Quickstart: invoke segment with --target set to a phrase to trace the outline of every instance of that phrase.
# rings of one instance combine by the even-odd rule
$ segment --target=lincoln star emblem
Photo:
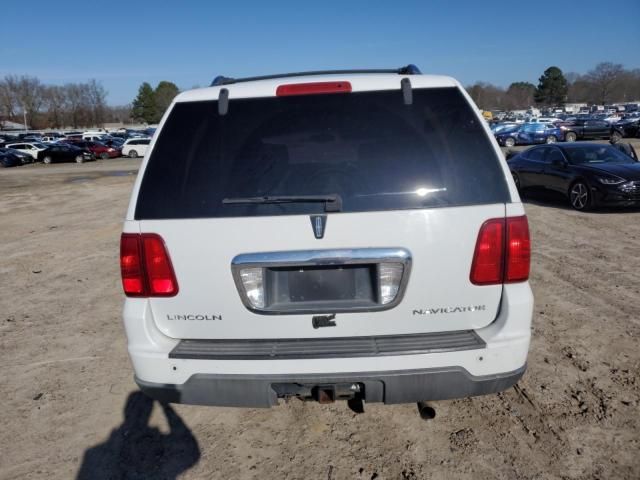
[[[323,239],[326,227],[327,217],[326,215],[312,215],[310,217],[311,223],[314,233],[316,239]]]

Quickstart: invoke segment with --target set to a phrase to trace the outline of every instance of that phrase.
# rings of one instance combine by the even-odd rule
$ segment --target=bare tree
[[[91,79],[86,86],[86,91],[87,99],[89,103],[91,111],[91,118],[93,125],[100,126],[105,123],[106,110],[107,106],[106,101],[107,92],[101,84],[94,79]]]
[[[587,81],[591,82],[596,90],[597,97],[596,101],[604,104],[611,101],[612,92],[612,88],[616,82],[624,72],[624,67],[620,64],[616,64],[609,62],[601,62],[594,69],[588,72],[585,76]]]
[[[43,93],[43,101],[47,114],[47,126],[57,128],[65,126],[65,116],[67,105],[67,93],[65,88],[60,86],[49,86],[44,88]]]
[[[7,119],[11,119],[15,118],[18,107],[16,77],[12,76],[6,76],[0,83],[0,114]]]

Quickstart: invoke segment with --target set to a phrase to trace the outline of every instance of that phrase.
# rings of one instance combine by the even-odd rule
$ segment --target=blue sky
[[[182,89],[208,85],[215,75],[242,76],[304,70],[344,68],[388,68],[415,62],[423,72],[453,75],[466,85],[481,80],[504,86],[519,80],[535,82],[546,67],[557,64],[563,71],[584,73],[601,61],[621,63],[628,68],[640,68],[640,0],[618,0],[613,4],[602,0],[558,1],[371,1],[313,2],[297,1],[171,2],[140,0],[99,2],[69,1],[58,4],[35,0],[26,3],[10,2],[3,6],[3,39],[0,45],[0,75],[25,74],[39,77],[45,83],[59,84],[96,78],[109,90],[108,102],[113,105],[129,103],[134,97],[141,82],[173,81]]]

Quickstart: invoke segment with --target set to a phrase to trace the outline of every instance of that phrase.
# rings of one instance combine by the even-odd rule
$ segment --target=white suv
[[[127,156],[131,158],[136,158],[145,155],[150,142],[150,138],[132,138],[125,141],[122,147],[122,155]]]
[[[39,160],[40,153],[47,149],[49,145],[46,145],[40,142],[18,142],[14,143],[10,143],[4,146],[11,149],[19,150],[31,156],[35,162],[36,161]]]
[[[529,284],[530,241],[526,215],[503,156],[474,104],[456,79],[420,74],[413,65],[398,70],[319,72],[235,80],[218,76],[211,87],[180,93],[166,113],[140,169],[126,217],[121,242],[121,272],[126,299],[123,314],[136,381],[145,393],[163,401],[222,406],[268,407],[287,397],[328,402],[344,398],[356,410],[365,402],[401,403],[455,398],[497,392],[512,386],[524,374],[530,338],[533,299]]]

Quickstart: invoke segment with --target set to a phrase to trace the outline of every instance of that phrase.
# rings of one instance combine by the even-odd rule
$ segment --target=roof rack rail
[[[395,69],[341,70],[310,71],[251,77],[241,78],[236,79],[223,76],[219,76],[215,77],[210,86],[219,86],[252,81],[274,79],[290,77],[338,74],[351,74],[376,73],[381,74],[381,73],[405,75],[411,75],[422,74],[417,65],[410,64],[403,67]]]

